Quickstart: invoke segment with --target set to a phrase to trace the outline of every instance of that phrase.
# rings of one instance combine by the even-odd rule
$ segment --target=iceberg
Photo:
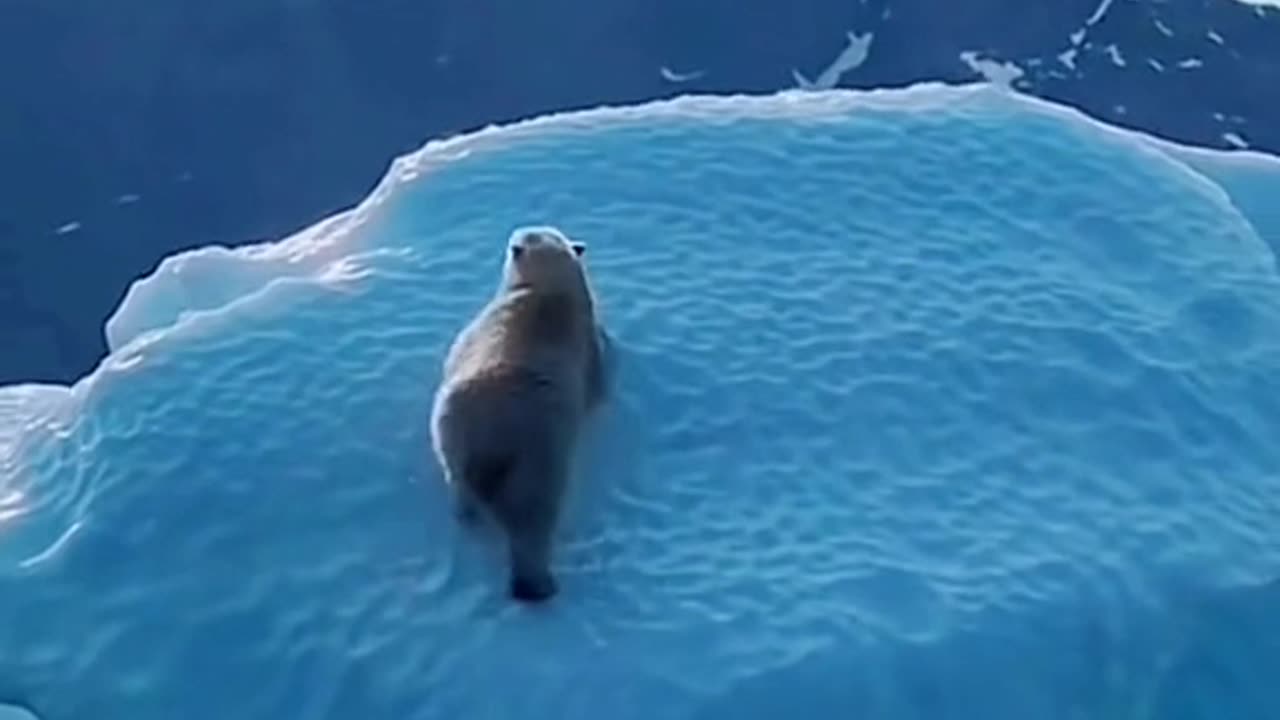
[[[897,90],[797,90],[762,96],[694,96],[546,116],[431,143],[397,160],[366,201],[288,239],[249,247],[196,249],[167,259],[133,286],[106,326],[111,355],[76,385],[0,388],[0,696],[49,720],[80,718],[599,718],[1278,717],[1280,705],[1269,670],[1280,658],[1274,607],[1280,592],[1280,279],[1276,265],[1280,161],[1253,153],[1194,150],[1102,124],[1074,111],[994,87],[924,84]],[[524,607],[507,599],[497,536],[456,523],[427,440],[428,410],[448,341],[495,289],[505,241],[515,227],[548,223],[592,246],[587,261],[617,356],[614,394],[586,442],[555,552],[561,593],[547,606]]]

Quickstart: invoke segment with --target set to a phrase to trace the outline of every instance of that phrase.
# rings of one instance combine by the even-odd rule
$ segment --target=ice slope
[[[0,697],[23,702],[49,720],[140,718],[878,718],[1277,717],[1280,701],[1269,670],[1280,658],[1273,608],[1280,597],[1280,285],[1273,250],[1280,165],[1266,157],[1190,151],[1102,126],[1073,112],[990,88],[923,85],[903,90],[794,92],[764,97],[699,97],[550,117],[434,143],[397,163],[368,201],[307,234],[245,251],[201,250],[168,260],[134,287],[107,327],[112,356],[73,389],[18,387],[0,391],[0,503]],[[507,602],[500,545],[453,522],[426,440],[426,416],[447,341],[493,290],[506,237],[519,225],[549,223],[590,244],[587,258],[618,353],[615,399],[589,440],[559,546],[560,597],[536,610]]]

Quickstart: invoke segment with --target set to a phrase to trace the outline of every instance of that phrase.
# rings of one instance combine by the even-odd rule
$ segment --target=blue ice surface
[[[696,97],[551,116],[440,141],[398,161],[362,205],[277,244],[185,252],[135,284],[106,327],[112,354],[75,387],[17,386],[0,390],[0,695],[53,719],[620,718],[1272,718],[1280,715],[1273,670],[1280,651],[1280,445],[1280,284],[1274,254],[1280,162],[1260,155],[1194,151],[1101,125],[1073,111],[990,87],[927,85],[898,90],[789,92],[766,96]],[[505,240],[516,227],[547,223],[588,244],[587,262],[619,354],[613,399],[589,434],[556,549],[561,593],[549,606],[523,607],[506,599],[501,542],[455,521],[426,437],[430,401],[449,340],[495,289]]]

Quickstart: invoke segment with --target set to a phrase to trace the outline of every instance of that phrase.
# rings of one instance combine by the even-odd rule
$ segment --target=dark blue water
[[[0,0],[0,246],[0,382],[73,379],[90,369],[105,350],[101,324],[132,281],[175,250],[212,243],[233,244],[281,236],[355,202],[379,179],[391,158],[435,137],[554,110],[638,101],[686,92],[765,92],[795,86],[793,70],[815,79],[846,44],[846,32],[873,33],[866,63],[839,78],[840,87],[902,86],[923,80],[967,81],[978,76],[960,57],[966,50],[1017,63],[1024,72],[1018,88],[1075,105],[1109,121],[1191,143],[1280,151],[1280,13],[1225,0],[1180,2],[979,0],[963,3],[915,0],[756,2],[720,0],[545,0],[257,0],[83,3],[64,0]]]

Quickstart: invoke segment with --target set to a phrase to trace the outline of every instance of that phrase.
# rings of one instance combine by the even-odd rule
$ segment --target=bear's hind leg
[[[514,528],[508,530],[511,569],[509,584],[509,593],[513,599],[528,603],[541,603],[553,597],[558,593],[558,583],[550,569],[551,529]]]
[[[568,475],[572,436],[552,422],[541,419],[521,428],[520,445],[512,455],[512,463],[499,492],[492,496],[491,509],[505,532],[509,546],[510,566],[509,592],[512,598],[520,602],[535,603],[546,601],[558,593],[558,583],[551,570],[552,545]]]
[[[510,488],[513,492],[502,498],[495,508],[508,540],[510,569],[509,594],[518,601],[534,603],[546,601],[558,593],[558,584],[550,569],[552,545],[559,499],[556,486],[531,487],[526,484],[530,478],[522,477]]]

